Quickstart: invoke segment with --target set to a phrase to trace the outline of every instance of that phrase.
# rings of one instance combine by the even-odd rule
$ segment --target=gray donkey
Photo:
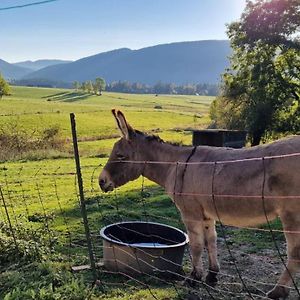
[[[300,175],[300,136],[284,139],[271,144],[244,149],[215,148],[206,146],[196,147],[184,147],[163,142],[159,137],[147,135],[132,128],[127,122],[124,115],[121,111],[111,110],[114,116],[122,135],[121,139],[115,143],[108,161],[100,175],[99,182],[101,189],[106,193],[142,175],[163,187],[171,198],[179,210],[189,237],[193,268],[190,276],[194,279],[201,280],[203,273],[202,256],[203,248],[207,248],[209,260],[209,269],[205,281],[210,284],[215,284],[219,266],[217,259],[217,253],[215,221],[219,221],[223,224],[245,227],[266,223],[279,216],[282,222],[287,243],[287,251],[288,259],[285,267],[276,285],[267,295],[271,299],[287,298],[293,278],[300,266]]]

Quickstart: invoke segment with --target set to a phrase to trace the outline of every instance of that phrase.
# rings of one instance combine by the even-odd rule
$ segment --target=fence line
[[[82,264],[90,260],[91,269],[94,279],[91,292],[99,287],[103,287],[103,293],[106,293],[105,287],[113,288],[114,286],[125,287],[138,290],[137,285],[147,290],[152,297],[159,300],[159,296],[156,290],[156,284],[171,288],[179,298],[182,291],[193,293],[200,298],[205,295],[206,299],[259,299],[269,299],[264,295],[264,291],[253,285],[258,285],[263,289],[274,284],[244,275],[243,270],[237,265],[239,254],[243,254],[252,258],[251,254],[236,250],[230,245],[227,232],[228,228],[224,226],[215,201],[220,197],[236,199],[261,199],[263,204],[268,199],[277,199],[296,200],[300,199],[300,195],[265,195],[265,160],[276,159],[286,159],[300,156],[300,152],[286,155],[269,156],[262,158],[256,158],[211,162],[202,162],[116,161],[112,161],[108,163],[117,163],[152,164],[168,164],[176,166],[176,175],[179,167],[191,165],[211,165],[213,169],[211,192],[206,194],[184,192],[177,187],[183,183],[176,177],[173,190],[168,192],[176,197],[185,195],[184,204],[188,206],[189,196],[209,197],[214,205],[223,238],[223,243],[229,255],[229,264],[228,271],[217,272],[223,279],[218,287],[212,287],[200,280],[195,279],[191,281],[201,286],[202,296],[198,289],[192,286],[187,287],[174,280],[164,277],[165,271],[158,268],[153,274],[145,274],[142,270],[140,263],[150,265],[146,261],[121,249],[120,250],[135,259],[138,267],[129,266],[118,258],[113,247],[113,261],[117,266],[124,264],[140,276],[136,277],[119,270],[113,271],[98,268],[98,263],[101,259],[101,254],[105,248],[112,248],[101,245],[100,236],[95,227],[118,220],[123,221],[132,219],[131,214],[135,216],[135,211],[127,207],[123,209],[118,191],[109,195],[104,204],[100,202],[105,198],[99,191],[95,173],[101,169],[102,164],[94,165],[77,166],[77,172],[64,170],[62,166],[46,169],[41,167],[25,169],[22,165],[15,173],[15,169],[10,167],[3,172],[3,189],[0,182],[1,215],[4,223],[9,229],[17,250],[18,246],[18,231],[22,231],[24,226],[23,219],[27,221],[31,240],[37,240],[35,233],[40,228],[46,231],[49,241],[49,247],[57,252],[55,233],[57,224],[53,223],[57,220],[63,225],[62,231],[65,235],[62,239],[68,259],[71,264]],[[215,193],[216,165],[249,162],[262,161],[264,173],[261,195],[239,195],[219,194]],[[139,202],[138,207],[141,212],[139,218],[144,219],[149,227],[149,221],[159,219],[182,225],[180,218],[176,219],[165,215],[160,215],[148,210],[149,204],[145,195],[149,188],[145,186],[145,180],[142,176],[141,187],[135,191]],[[265,214],[268,229],[248,226],[238,226],[246,230],[270,233],[280,262],[288,271],[276,240],[275,233],[294,234],[300,234],[300,231],[273,229],[265,210]],[[73,227],[74,217],[65,204],[71,200],[77,213],[81,207],[81,213],[87,216],[82,220],[89,230],[84,232],[81,225],[80,231],[76,231],[77,227]],[[68,182],[74,185],[74,189],[69,193],[60,182],[62,178],[67,178]],[[189,276],[170,271],[166,271],[181,280],[190,280]],[[81,170],[86,170],[88,174],[84,174],[85,182],[89,182],[89,187],[83,187],[81,175]],[[291,276],[295,286],[290,288],[295,293],[300,294],[295,279]],[[178,267],[182,265],[160,256],[162,260]],[[139,248],[144,255],[154,259],[156,256]],[[41,208],[42,214],[35,217],[37,203]],[[154,241],[156,234],[143,234]],[[120,275],[110,282],[107,275]],[[17,179],[8,177],[11,170]],[[47,205],[46,199],[50,199],[52,206]],[[75,158],[79,159],[79,153],[75,151]],[[123,277],[127,279],[124,283],[120,281]],[[38,221],[30,221],[34,216]],[[174,242],[171,237],[166,242]],[[258,262],[258,257],[253,257],[254,261]],[[187,251],[185,259],[191,252]],[[134,228],[128,231],[137,232]],[[53,212],[53,220],[49,218]],[[85,180],[90,174],[90,180]],[[111,215],[106,212],[114,211]],[[77,139],[75,134],[74,145]],[[185,180],[183,174],[181,181]],[[36,242],[34,246],[39,247]],[[272,264],[268,263],[271,269]]]
[[[260,230],[264,231],[268,231],[269,230],[258,228],[248,228],[246,229]],[[101,207],[101,203],[100,203],[98,198],[100,197],[97,197],[97,199],[99,207]],[[164,216],[159,216],[155,215],[155,217],[162,217],[167,218]],[[268,286],[271,284],[269,283],[265,283],[266,286]],[[152,216],[149,213],[148,212],[148,217]],[[224,275],[226,273],[220,273],[220,275]],[[259,283],[258,282],[258,281],[253,280],[253,282]],[[86,249],[86,246],[81,247],[84,249]],[[283,231],[277,230],[277,231],[281,232],[285,232]],[[94,191],[96,194],[95,188],[94,186]],[[51,193],[51,195],[53,195],[56,193]],[[146,203],[143,204],[145,205],[144,208],[146,205]],[[56,178],[55,176],[52,178]],[[295,232],[293,233],[297,233],[299,232]],[[246,277],[245,280],[247,280]],[[262,283],[260,282],[259,282],[260,284]],[[171,217],[170,219],[172,220]],[[95,247],[94,248],[95,250]]]

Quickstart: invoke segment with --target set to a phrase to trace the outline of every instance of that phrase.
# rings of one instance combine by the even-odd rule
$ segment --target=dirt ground
[[[251,243],[237,243],[233,237],[226,237],[226,243],[224,238],[218,238],[218,255],[221,269],[218,278],[219,280],[214,289],[201,284],[196,287],[191,288],[187,300],[228,299],[267,299],[266,292],[272,289],[284,267],[277,250],[274,244],[267,244],[266,248],[254,253],[255,249],[255,244]],[[282,241],[277,243],[282,257],[286,262],[286,244]],[[300,299],[295,288],[291,288],[289,299],[293,300]],[[207,255],[205,252],[204,259],[204,263],[207,268]],[[295,279],[299,286],[299,280]],[[187,263],[190,264],[189,260]]]

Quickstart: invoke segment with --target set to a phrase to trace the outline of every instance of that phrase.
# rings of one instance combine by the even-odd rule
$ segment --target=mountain
[[[43,60],[29,61],[31,60],[20,62],[14,63],[15,67],[16,66],[27,68],[33,70],[31,71],[36,71],[49,66],[58,64],[69,63],[73,61],[67,60],[49,59],[45,59]]]
[[[126,80],[132,82],[139,82],[152,85],[160,81],[166,83],[172,82],[177,84],[192,83],[216,83],[220,80],[220,75],[229,64],[228,57],[231,52],[229,41],[224,41],[209,40],[203,41],[183,42],[159,45],[135,50],[124,48],[102,53],[88,57],[69,63],[50,66],[29,74],[24,77],[24,79],[39,79],[58,80],[67,82],[93,80],[97,77],[104,77],[107,82],[122,80]]]
[[[8,80],[15,79],[19,79],[23,77],[27,74],[31,73],[33,71],[30,69],[25,68],[17,66],[16,66],[5,61],[0,59],[0,73]]]

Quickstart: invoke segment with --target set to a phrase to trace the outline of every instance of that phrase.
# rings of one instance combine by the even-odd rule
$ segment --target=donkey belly
[[[279,203],[265,199],[264,202],[260,199],[230,198],[220,198],[216,197],[213,199],[202,199],[198,200],[202,205],[204,218],[213,219],[226,225],[238,226],[239,227],[247,226],[251,226],[263,224],[274,219],[278,216],[280,211],[280,207]]]
[[[186,196],[178,198],[175,202],[183,217],[187,221],[199,221],[207,219],[213,219],[226,225],[239,226],[237,227],[252,226],[267,223],[267,220],[271,221],[277,217],[282,209],[282,204],[266,199],[263,203],[262,199],[228,198],[215,196],[214,199],[209,196],[199,197],[195,198]]]

